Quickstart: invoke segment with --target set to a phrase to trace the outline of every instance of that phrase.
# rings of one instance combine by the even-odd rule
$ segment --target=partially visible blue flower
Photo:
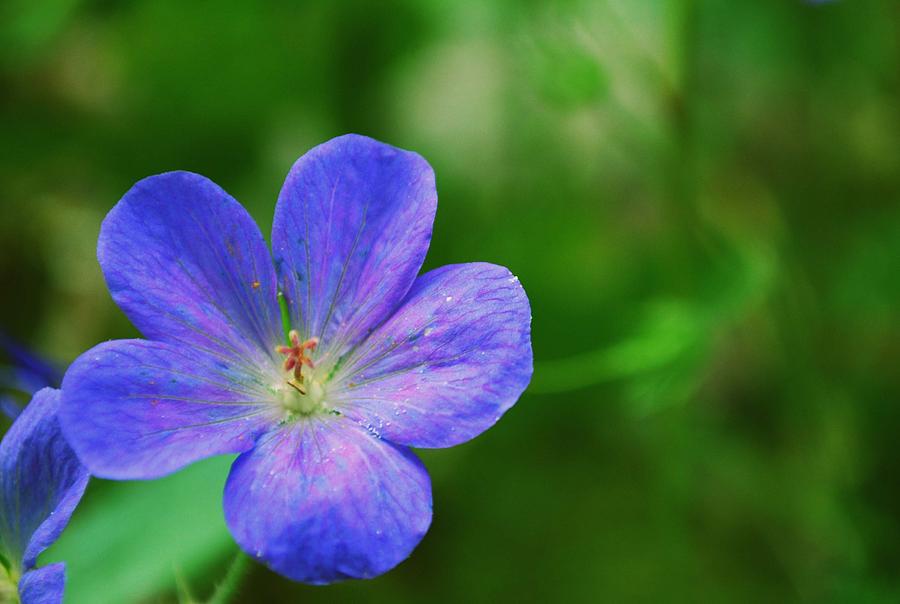
[[[88,483],[88,473],[62,436],[57,417],[60,395],[58,390],[47,388],[38,392],[12,425],[0,444],[0,602],[16,602],[19,598],[23,604],[55,604],[62,601],[65,578],[65,563],[56,563],[40,568],[35,568],[38,556],[57,539],[67,524]]]
[[[430,241],[437,200],[433,171],[421,156],[352,134],[320,145],[299,159],[289,173],[277,203],[272,236],[274,260],[250,215],[222,189],[202,176],[178,171],[149,178],[137,183],[105,218],[97,254],[113,299],[148,339],[106,342],[81,355],[64,375],[61,420],[66,436],[92,474],[115,479],[152,479],[214,454],[241,453],[231,469],[224,495],[225,520],[241,548],[292,580],[320,583],[379,575],[405,559],[426,533],[432,518],[431,484],[424,466],[408,447],[447,447],[467,441],[492,426],[517,400],[531,378],[530,306],[519,281],[505,268],[483,262],[446,266],[418,276]],[[278,292],[283,291],[287,305],[280,310]]]
[[[45,387],[59,387],[63,374],[49,362],[41,358],[4,333],[0,330],[0,348],[7,360],[8,365],[0,365],[0,412],[14,420],[24,407],[24,403],[35,393]]]

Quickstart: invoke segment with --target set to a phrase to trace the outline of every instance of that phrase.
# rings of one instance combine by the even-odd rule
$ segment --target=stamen
[[[305,389],[300,385],[296,384],[292,381],[288,379],[287,384],[296,390],[301,394],[306,395],[307,393]]]
[[[293,371],[294,379],[297,385],[287,382],[293,386],[302,386],[304,382],[303,372],[302,374],[303,365],[314,369],[314,364],[312,358],[308,356],[307,351],[312,351],[316,349],[319,339],[314,337],[301,342],[298,331],[291,329],[288,334],[288,339],[291,345],[289,346],[280,345],[276,346],[276,351],[286,357],[283,367],[285,371]]]

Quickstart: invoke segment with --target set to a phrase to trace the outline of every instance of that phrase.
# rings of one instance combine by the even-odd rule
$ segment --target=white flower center
[[[304,392],[297,388],[293,382],[287,382],[278,389],[279,404],[287,411],[305,416],[311,415],[325,409],[324,401],[326,392],[321,382],[315,379],[306,379],[304,383]]]

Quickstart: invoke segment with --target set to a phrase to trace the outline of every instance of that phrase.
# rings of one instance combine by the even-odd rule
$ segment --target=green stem
[[[178,604],[199,604],[199,600],[195,599],[193,595],[189,584],[184,574],[179,567],[173,565],[173,572],[175,576],[176,595]]]
[[[250,558],[241,551],[238,551],[221,582],[217,587],[207,604],[227,604],[236,594],[244,577],[245,577],[250,567]]]
[[[279,291],[277,297],[280,309],[281,317],[285,340],[285,344],[289,346],[291,345],[289,333],[291,329],[290,315],[287,301],[283,292]]]

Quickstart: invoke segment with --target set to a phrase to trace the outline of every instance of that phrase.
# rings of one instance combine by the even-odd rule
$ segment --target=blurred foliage
[[[245,204],[267,233],[280,184],[293,160],[313,145],[345,132],[359,132],[422,153],[436,169],[441,202],[427,267],[479,259],[504,264],[520,276],[533,304],[536,371],[532,388],[495,429],[453,450],[421,452],[434,480],[435,525],[410,560],[381,578],[318,589],[291,583],[256,565],[241,592],[243,601],[369,602],[623,602],[900,601],[900,487],[895,474],[900,416],[900,15],[895,0],[849,0],[821,3],[786,0],[351,1],[330,3],[143,0],[8,0],[0,5],[0,205],[0,327],[62,366],[97,341],[136,334],[110,300],[93,254],[102,217],[135,180],[170,168],[207,174]],[[234,549],[221,520],[220,496],[229,460],[213,460],[161,481],[135,484],[95,480],[62,540],[43,560],[68,560],[70,602],[174,601],[179,574],[196,594],[210,593]]]

